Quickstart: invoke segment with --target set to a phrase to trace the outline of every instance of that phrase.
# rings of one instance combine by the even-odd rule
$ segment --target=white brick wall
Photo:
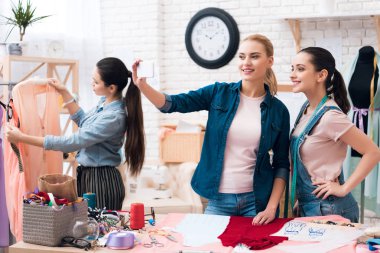
[[[318,14],[320,9],[317,0],[198,0],[141,0],[137,1],[125,0],[101,0],[101,16],[104,46],[106,55],[111,53],[115,47],[125,46],[133,50],[135,56],[147,60],[153,60],[158,64],[161,90],[168,93],[184,92],[189,90],[198,88],[216,81],[234,81],[239,80],[236,59],[232,60],[228,65],[216,70],[207,70],[196,65],[187,54],[184,41],[186,27],[191,17],[198,11],[207,7],[216,7],[224,9],[234,17],[239,27],[241,38],[253,33],[262,33],[271,39],[275,48],[275,63],[274,70],[280,82],[288,82],[288,78],[291,60],[295,53],[294,43],[291,32],[286,22],[282,19],[276,19],[276,16],[292,15]],[[370,17],[359,17],[328,20],[321,19],[305,20],[301,21],[302,38],[301,47],[314,46],[317,40],[339,36],[342,40],[342,64],[348,63],[361,46],[368,45],[377,46],[375,27]],[[178,114],[167,115],[159,113],[155,108],[144,99],[145,125],[147,137],[147,158],[158,158],[158,125],[164,122],[172,122],[178,119],[198,120],[205,122],[208,113],[203,112],[184,115]],[[346,14],[368,13],[377,10],[380,14],[380,0],[336,0],[336,9],[333,14],[341,13]]]

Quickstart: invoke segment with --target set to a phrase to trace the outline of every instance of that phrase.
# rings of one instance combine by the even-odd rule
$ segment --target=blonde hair
[[[245,41],[256,41],[260,43],[264,46],[267,56],[270,57],[274,55],[274,50],[273,45],[269,39],[265,36],[260,34],[252,34],[254,35],[250,35],[243,39],[243,43]],[[277,93],[277,80],[273,71],[272,68],[268,68],[270,69],[267,69],[266,74],[264,81],[269,87],[271,94],[274,95]]]

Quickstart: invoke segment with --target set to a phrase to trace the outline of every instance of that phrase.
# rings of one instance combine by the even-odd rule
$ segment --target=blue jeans
[[[220,193],[220,197],[214,200],[212,199],[208,200],[208,204],[205,210],[205,214],[221,215],[230,216],[242,216],[251,217],[256,216],[255,200],[255,196],[253,192],[247,192],[249,193],[234,194]]]
[[[351,193],[350,193],[343,197],[338,197],[331,195],[325,200],[321,200],[316,198],[314,194],[304,194],[299,196],[299,200],[300,216],[302,217],[319,216],[323,216],[337,214],[353,222],[357,223],[359,220],[359,208],[357,203],[353,197]]]

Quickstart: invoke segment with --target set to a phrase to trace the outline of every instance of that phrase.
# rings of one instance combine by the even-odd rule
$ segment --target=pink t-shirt
[[[300,152],[302,161],[306,168],[313,182],[323,180],[335,181],[340,174],[343,162],[345,158],[346,154],[347,145],[342,141],[339,138],[349,130],[354,125],[349,119],[347,115],[340,111],[336,110],[328,110],[322,117],[314,128],[309,136],[307,136],[301,147]],[[298,136],[299,133],[304,130],[313,112],[308,113],[302,116],[293,134],[294,136]],[[338,106],[335,101],[330,99],[326,103],[325,105],[332,106]]]
[[[261,131],[261,114],[260,105],[266,95],[256,98],[248,97],[240,93],[240,102],[236,113],[229,130],[227,136],[226,146],[224,156],[224,163],[222,176],[220,185],[219,192],[224,193],[243,193],[253,191],[253,175],[260,141]]]

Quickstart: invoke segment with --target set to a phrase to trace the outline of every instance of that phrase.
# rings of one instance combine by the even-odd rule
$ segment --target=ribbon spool
[[[143,228],[145,224],[144,205],[141,203],[132,203],[130,207],[130,228],[133,229],[139,229]]]
[[[83,194],[83,198],[87,200],[88,202],[88,207],[92,208],[93,210],[96,206],[96,194],[94,193],[88,192]]]
[[[109,234],[108,239],[106,244],[108,248],[113,249],[121,250],[122,249],[129,249],[134,247],[134,244],[135,236],[133,232],[126,231],[124,232],[116,232],[112,233],[112,232]]]

